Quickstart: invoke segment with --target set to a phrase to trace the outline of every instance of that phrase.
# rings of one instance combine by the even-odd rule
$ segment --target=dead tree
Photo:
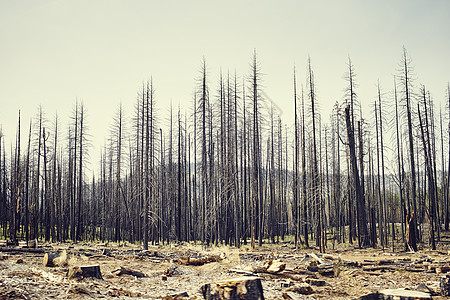
[[[405,250],[409,249],[406,241],[405,234],[407,223],[407,212],[406,205],[403,192],[404,186],[403,184],[404,180],[404,173],[402,159],[403,155],[402,154],[403,152],[401,143],[399,123],[398,103],[397,92],[397,85],[394,77],[394,87],[395,109],[396,136],[397,146],[397,150],[398,172],[398,181],[400,200],[401,211],[402,229],[402,233],[403,241],[405,245]]]
[[[316,246],[319,247],[321,252],[325,252],[324,245],[322,239],[322,230],[323,232],[322,217],[320,188],[320,183],[318,161],[317,141],[316,136],[316,119],[318,116],[316,112],[316,93],[315,88],[314,75],[312,70],[310,58],[308,58],[308,84],[309,96],[311,107],[312,131],[312,148],[313,154],[312,177],[312,183],[313,203],[314,203],[317,215],[316,220]]]
[[[409,247],[414,251],[418,251],[417,244],[417,224],[416,220],[417,210],[417,189],[416,180],[417,182],[414,150],[413,127],[411,101],[412,103],[412,76],[411,61],[406,52],[406,48],[403,48],[403,53],[400,64],[401,70],[401,74],[399,77],[402,88],[402,100],[406,103],[407,126],[409,146],[410,168],[411,175],[410,179],[411,183],[410,200],[411,204],[408,211],[408,219],[411,220],[408,232],[407,239]]]
[[[262,224],[262,213],[261,215],[262,205],[261,175],[261,161],[260,138],[259,110],[258,112],[260,97],[260,86],[259,88],[260,74],[259,65],[257,60],[256,51],[254,51],[250,77],[251,82],[250,91],[250,96],[253,108],[252,123],[253,128],[252,145],[252,165],[251,188],[252,210],[252,248],[255,248],[255,242],[257,237],[259,246],[262,246],[262,232],[261,228]]]
[[[303,215],[303,233],[305,241],[305,246],[309,248],[308,235],[308,212],[309,208],[307,194],[307,179],[306,156],[306,136],[305,113],[305,105],[303,89],[302,90],[302,147],[302,187],[303,209],[302,213]],[[287,166],[286,169],[287,171]]]
[[[345,110],[345,114],[347,130],[348,144],[349,149],[350,153],[350,160],[352,169],[352,173],[355,184],[357,200],[358,224],[358,228],[360,239],[360,247],[364,248],[369,246],[370,244],[367,227],[367,222],[365,206],[364,196],[361,189],[360,181],[357,164],[356,151],[354,134],[354,130],[351,125],[350,114],[350,108],[348,105]]]
[[[293,185],[293,191],[294,197],[293,208],[292,213],[293,211],[293,219],[295,239],[295,247],[297,248],[298,244],[299,234],[299,227],[300,223],[299,218],[299,200],[298,183],[299,173],[298,175],[299,159],[299,143],[298,134],[299,136],[298,129],[297,103],[296,82],[296,78],[295,67],[294,70],[294,114],[295,130],[294,135],[295,133],[294,156],[294,169],[293,176],[294,174]]]

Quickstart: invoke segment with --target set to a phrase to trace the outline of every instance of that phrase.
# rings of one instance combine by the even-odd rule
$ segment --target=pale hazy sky
[[[366,115],[370,114],[369,106],[376,99],[376,85],[378,78],[385,93],[392,90],[392,79],[398,67],[404,45],[413,61],[418,85],[422,83],[428,87],[437,104],[444,100],[447,83],[450,79],[450,1],[445,0],[315,1],[71,1],[64,0],[36,1],[14,1],[0,0],[0,121],[8,146],[14,140],[18,110],[21,109],[25,126],[22,134],[26,134],[30,117],[35,116],[38,106],[42,105],[48,119],[52,120],[57,111],[61,122],[66,124],[76,99],[83,100],[87,109],[92,142],[96,147],[103,145],[115,111],[121,101],[128,116],[132,114],[137,92],[144,81],[153,76],[160,116],[165,118],[171,99],[175,107],[180,103],[183,108],[189,108],[203,55],[208,65],[211,96],[215,95],[220,67],[225,72],[237,73],[240,79],[248,73],[253,50],[257,50],[262,72],[265,91],[282,110],[282,117],[289,126],[292,122],[292,76],[294,63],[296,65],[299,88],[305,80],[306,64],[309,54],[314,71],[322,117],[327,122],[333,102],[342,100],[346,83],[343,78],[349,54],[356,70],[358,87],[357,92]],[[65,128],[60,133],[66,136]]]

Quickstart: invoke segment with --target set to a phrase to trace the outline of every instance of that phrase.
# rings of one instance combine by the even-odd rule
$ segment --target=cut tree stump
[[[111,272],[117,276],[125,275],[129,275],[134,276],[138,278],[146,277],[147,276],[143,273],[138,271],[136,271],[122,267],[121,267]]]
[[[69,268],[67,275],[70,278],[83,278],[92,277],[100,279],[103,279],[100,270],[100,266],[98,265],[92,265],[90,266],[85,266],[73,267]]]
[[[28,248],[36,248],[38,247],[38,243],[36,239],[32,239],[34,240],[29,240],[27,243]]]
[[[245,277],[240,277],[222,280],[207,284],[202,286],[201,289],[203,295],[206,300],[216,300],[228,299],[232,300],[237,299],[246,300],[262,300],[264,299],[262,286],[260,277],[255,277],[243,276]]]
[[[43,261],[43,265],[46,267],[50,267],[61,266],[59,267],[67,266],[68,262],[68,257],[67,253],[64,249],[61,253],[46,253],[44,256]]]
[[[386,290],[381,290],[377,292],[366,295],[359,298],[361,300],[413,300],[432,299],[430,294],[422,292],[403,289],[384,289]]]

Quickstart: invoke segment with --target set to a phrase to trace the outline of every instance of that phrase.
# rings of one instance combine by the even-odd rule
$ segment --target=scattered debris
[[[287,288],[286,290],[305,295],[309,295],[314,293],[314,291],[312,287],[309,284],[305,283],[299,283]]]
[[[169,277],[175,275],[176,269],[177,271],[177,266],[175,264],[171,264],[168,268],[164,270],[164,275],[169,276]]]
[[[284,270],[286,266],[286,263],[284,263],[280,260],[278,259],[276,260],[271,260],[265,261],[264,266],[266,272],[274,274],[274,273],[278,273]]]
[[[324,286],[326,285],[326,281],[312,278],[309,278],[305,279],[305,282],[313,286]]]
[[[83,285],[81,284],[71,285],[70,287],[67,291],[66,293],[69,294],[69,293],[78,294],[84,294],[90,296],[91,296],[91,292]]]

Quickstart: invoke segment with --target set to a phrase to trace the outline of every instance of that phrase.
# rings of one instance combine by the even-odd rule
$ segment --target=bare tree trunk
[[[434,226],[435,220],[435,199],[434,180],[431,160],[430,153],[430,148],[428,132],[428,123],[425,116],[425,124],[423,124],[419,104],[418,102],[418,114],[420,124],[421,136],[422,141],[423,145],[425,164],[426,171],[428,179],[428,193],[430,209],[430,215],[429,219],[430,223],[430,238],[432,250],[436,250],[435,235],[435,230]],[[425,134],[425,129],[428,133]]]
[[[21,152],[20,148],[21,142],[20,134],[21,122],[20,109],[19,111],[18,122],[18,126],[16,138],[16,143],[14,163],[14,169],[12,175],[13,181],[11,195],[12,193],[11,214],[10,233],[10,237],[13,242],[16,242],[17,238],[17,231],[19,220],[19,209],[21,193],[21,181],[20,158]]]
[[[297,106],[296,80],[296,75],[294,67],[294,113],[295,131],[294,160],[294,168],[293,191],[294,195],[293,210],[293,219],[295,239],[295,247],[298,248],[299,230],[300,223],[299,218],[299,212],[298,185],[298,181],[299,173],[298,175],[299,159],[298,155],[299,153],[298,127]]]
[[[405,47],[403,50],[403,55],[401,63],[403,68],[402,71],[403,73],[401,78],[404,88],[404,95],[406,103],[406,108],[408,127],[409,149],[410,160],[411,178],[411,198],[412,206],[409,210],[408,217],[411,220],[407,238],[409,247],[414,251],[418,251],[416,240],[417,242],[417,228],[416,217],[415,219],[417,208],[416,202],[417,197],[416,192],[417,191],[416,184],[416,172],[414,152],[414,143],[413,134],[411,100],[411,93],[410,88],[411,82],[410,74],[409,59],[407,55]]]
[[[350,109],[348,105],[345,110],[348,140],[352,170],[353,177],[355,182],[357,206],[358,214],[358,225],[360,237],[361,242],[360,247],[366,247],[370,245],[368,236],[366,216],[364,196],[362,193],[358,171],[356,154],[354,134],[353,128],[351,127],[350,116]]]
[[[322,241],[321,237],[323,228],[322,227],[321,205],[320,184],[319,172],[317,159],[318,155],[317,149],[316,130],[316,119],[315,104],[316,106],[314,77],[313,72],[311,66],[310,59],[308,59],[309,89],[309,95],[311,103],[312,132],[313,138],[312,142],[313,144],[313,163],[312,178],[313,200],[318,214],[316,220],[317,221],[316,228],[316,246],[320,248],[320,252],[325,252]]]
[[[305,113],[304,94],[302,89],[302,187],[303,209],[303,231],[305,242],[305,246],[309,249],[308,234],[308,210],[309,208],[307,196],[307,180],[306,157],[306,136],[305,117]]]
[[[383,199],[383,211],[382,209],[384,224],[386,227],[384,236],[385,242],[384,240],[384,245],[388,245],[387,238],[387,223],[388,225],[387,216],[386,195],[385,173],[384,154],[383,132],[383,124],[381,100],[381,95],[379,83],[378,84],[378,97],[379,119],[379,123],[380,141],[380,145],[381,165],[382,177],[383,187],[382,191],[383,191],[382,195]]]
[[[406,241],[405,234],[404,235],[407,225],[407,213],[405,200],[403,196],[403,178],[404,172],[402,168],[403,164],[402,163],[402,149],[400,136],[399,121],[398,107],[397,94],[397,86],[394,77],[394,85],[395,107],[396,130],[397,148],[398,172],[398,183],[399,187],[400,203],[402,226],[402,236],[405,250],[408,250],[408,245]]]
[[[27,157],[25,175],[25,229],[25,237],[27,241],[30,240],[30,234],[29,213],[29,178],[30,172],[29,168],[30,164],[30,153],[31,141],[32,127],[32,123],[30,120],[29,134],[27,150]],[[0,139],[0,198],[1,196],[1,137]],[[3,208],[0,205],[0,207],[2,210]]]

